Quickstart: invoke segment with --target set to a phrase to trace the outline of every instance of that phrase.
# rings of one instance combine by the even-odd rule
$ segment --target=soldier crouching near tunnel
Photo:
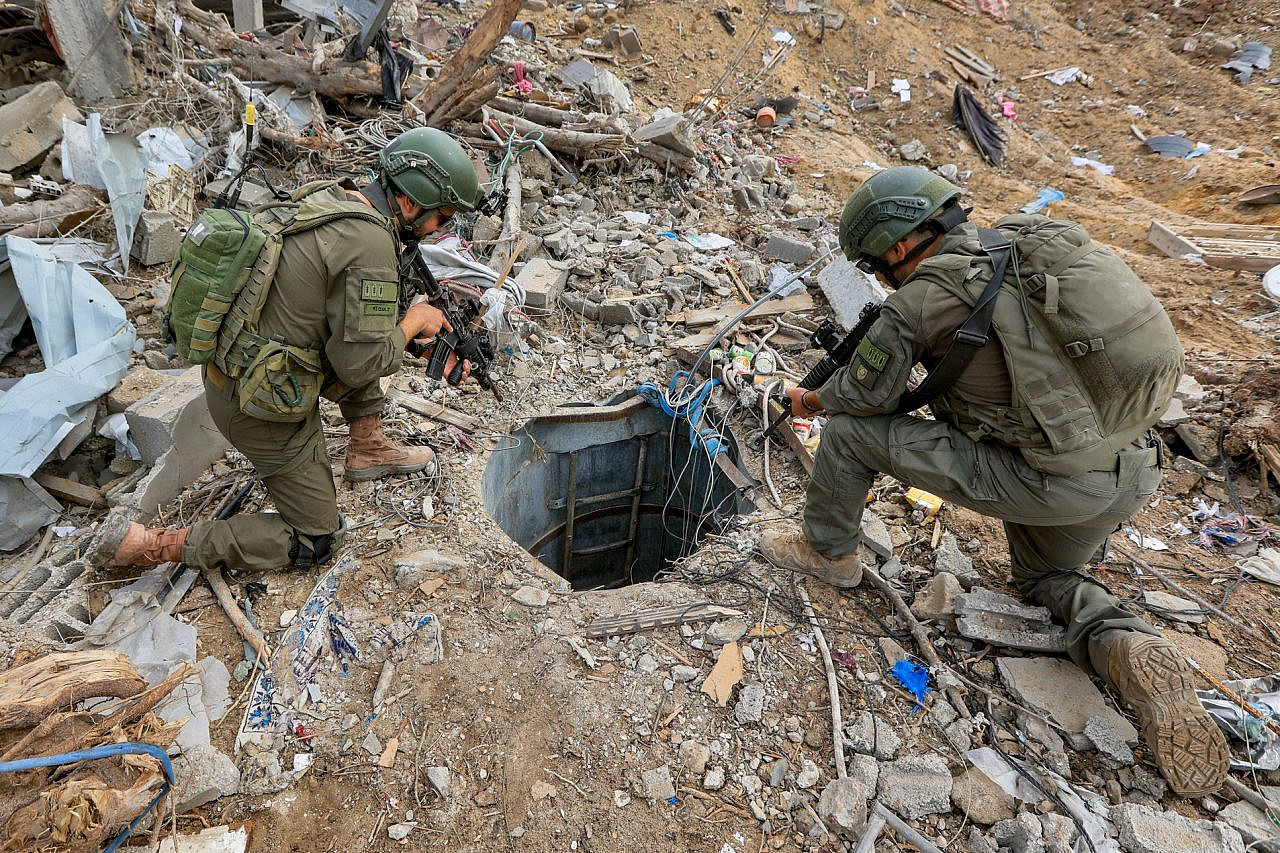
[[[197,568],[306,569],[328,562],[341,545],[345,534],[318,408],[319,396],[336,401],[350,429],[343,474],[350,481],[365,481],[392,474],[434,470],[437,463],[431,448],[397,445],[382,431],[384,396],[378,379],[398,371],[407,342],[452,330],[440,309],[426,303],[413,305],[397,323],[399,251],[416,251],[416,240],[442,230],[453,214],[475,210],[479,186],[473,164],[457,141],[437,129],[419,128],[400,135],[380,153],[376,180],[356,192],[328,182],[307,185],[252,219],[269,234],[260,255],[246,259],[253,272],[206,339],[213,355],[204,364],[205,395],[213,421],[227,440],[250,460],[278,511],[193,522],[189,527],[148,529],[117,509],[103,523],[90,549],[90,559],[100,566],[146,566],[181,560]],[[218,270],[217,241],[199,233],[204,217],[189,232],[174,270],[174,302],[180,300],[184,275],[194,266]],[[245,242],[234,231],[247,215],[219,210],[230,227],[232,253]],[[199,336],[172,323],[181,352],[186,339],[197,349]],[[211,248],[200,256],[201,240]]]
[[[1015,587],[1066,624],[1069,655],[1081,668],[1109,682],[1137,713],[1144,741],[1173,791],[1188,797],[1218,791],[1229,769],[1226,741],[1194,694],[1195,675],[1179,651],[1083,570],[1101,558],[1108,536],[1150,499],[1160,484],[1161,447],[1150,429],[1167,404],[1182,373],[1182,349],[1164,309],[1122,260],[1090,239],[1079,225],[1028,215],[1005,216],[995,230],[977,229],[958,202],[959,189],[923,168],[901,167],[878,172],[857,189],[844,207],[839,234],[844,255],[894,290],[850,362],[819,389],[794,388],[788,394],[794,416],[829,413],[807,492],[802,533],[768,533],[758,547],[771,563],[845,588],[859,585],[863,570],[857,554],[865,495],[879,471],[1004,523]],[[919,362],[932,371],[921,387],[908,391],[910,369]],[[908,414],[927,402],[936,421]]]

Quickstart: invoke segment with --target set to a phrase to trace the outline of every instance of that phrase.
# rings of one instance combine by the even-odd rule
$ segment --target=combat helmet
[[[438,209],[449,206],[458,212],[472,212],[477,208],[478,180],[474,166],[461,145],[450,135],[435,128],[422,127],[409,130],[399,135],[379,153],[379,179],[389,196],[392,187],[424,209],[424,213],[412,222],[401,222],[401,227],[413,232]],[[399,220],[398,209],[393,208]]]
[[[849,260],[856,261],[860,258],[878,258],[898,242],[925,223],[950,201],[958,197],[962,191],[945,179],[923,168],[903,166],[877,172],[861,184],[844,205],[839,227],[840,248]]]

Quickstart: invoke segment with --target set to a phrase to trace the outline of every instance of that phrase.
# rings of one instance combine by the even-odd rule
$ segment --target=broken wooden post
[[[496,0],[480,19],[461,47],[448,59],[438,75],[413,102],[429,117],[428,124],[435,124],[442,120],[436,114],[476,73],[503,36],[522,5],[522,0]]]
[[[121,97],[136,85],[135,72],[127,54],[125,40],[116,20],[124,0],[46,0],[45,8],[56,42],[56,47],[71,73],[67,86],[68,92],[84,101],[95,101]]]
[[[262,29],[264,25],[263,8],[262,0],[233,0],[233,24],[236,31],[241,33],[252,32]]]

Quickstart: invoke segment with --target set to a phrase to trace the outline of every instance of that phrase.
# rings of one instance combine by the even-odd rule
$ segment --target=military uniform
[[[1105,677],[1111,648],[1123,632],[1157,633],[1123,606],[1107,588],[1083,572],[1084,564],[1098,557],[1109,535],[1155,493],[1161,478],[1156,443],[1143,435],[1089,456],[1090,470],[1059,473],[1048,437],[1026,411],[1016,407],[1011,364],[997,334],[981,347],[951,388],[931,405],[939,421],[895,413],[914,364],[934,365],[951,343],[952,335],[972,310],[972,300],[961,295],[981,290],[992,274],[992,262],[981,252],[976,228],[966,222],[940,238],[937,248],[890,297],[853,360],[815,394],[831,417],[823,432],[807,494],[804,521],[804,536],[819,553],[835,558],[857,552],[864,499],[878,471],[987,516],[1003,519],[1011,554],[1013,582],[1027,599],[1046,607],[1067,626],[1068,652],[1081,667]]]
[[[285,238],[278,269],[258,322],[258,334],[297,346],[319,349],[324,376],[322,395],[336,402],[347,421],[381,413],[384,401],[379,378],[397,372],[406,342],[397,322],[397,257],[391,222],[380,225],[366,218],[347,217]],[[318,407],[293,424],[260,420],[242,413],[236,383],[211,363],[204,369],[206,396],[215,425],[231,443],[250,460],[266,486],[278,512],[193,522],[182,555],[192,565],[258,570],[282,568],[296,561],[295,532],[315,537],[336,533],[341,527],[334,482]],[[338,201],[353,201],[343,189],[323,190]]]

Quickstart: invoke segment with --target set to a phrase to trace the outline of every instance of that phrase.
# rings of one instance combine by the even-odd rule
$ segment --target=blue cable
[[[698,429],[705,415],[705,404],[711,392],[720,382],[715,379],[708,380],[691,400],[674,407],[669,404],[668,399],[674,397],[682,380],[691,381],[691,373],[685,369],[676,372],[670,381],[666,395],[652,382],[643,383],[637,389],[638,395],[674,419],[685,419],[689,425],[689,437],[691,444],[702,447],[710,457],[727,452],[728,447],[722,435],[712,427]]]
[[[133,832],[144,818],[171,789],[175,781],[172,765],[166,751],[157,745],[144,743],[126,742],[66,753],[0,762],[0,772],[17,772],[76,763],[82,761],[132,754],[145,754],[157,758],[161,763],[165,777],[161,791],[138,816],[103,849],[102,853],[114,853]]]

